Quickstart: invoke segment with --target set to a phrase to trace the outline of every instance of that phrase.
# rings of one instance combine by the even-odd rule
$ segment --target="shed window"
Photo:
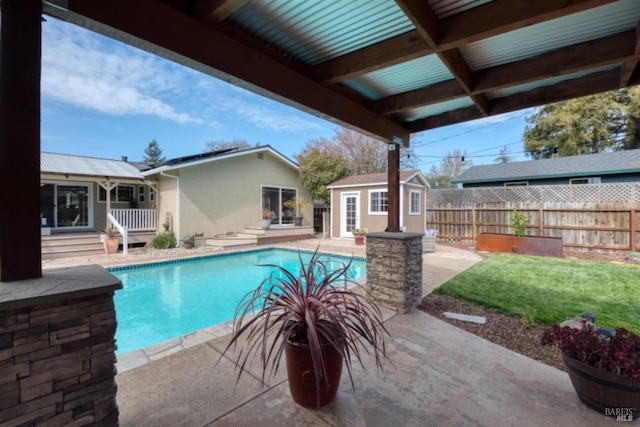
[[[506,187],[515,186],[527,186],[529,185],[528,181],[520,181],[518,182],[510,182],[504,183],[505,188]]]
[[[369,201],[370,199],[369,207],[370,205],[369,213],[383,213],[388,212],[388,192],[379,190],[373,190],[369,192]]]
[[[420,206],[421,206],[420,199],[420,192],[415,190],[410,190],[410,207],[409,211],[410,215],[420,215],[421,211]]]

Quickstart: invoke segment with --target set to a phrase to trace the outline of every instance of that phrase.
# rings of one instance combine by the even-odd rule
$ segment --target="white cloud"
[[[245,126],[254,126],[259,129],[276,132],[295,132],[320,130],[321,126],[294,109],[198,72],[53,18],[48,18],[43,25],[42,95],[53,100],[112,115],[150,115],[184,124],[201,124],[220,130],[239,121]]]
[[[202,119],[185,112],[180,112],[162,97],[177,91],[185,74],[166,69],[166,65],[159,59],[129,47],[105,41],[99,36],[49,17],[43,28],[42,75],[41,85],[43,97],[81,107],[115,115],[139,114],[156,116],[180,123],[203,123]],[[105,47],[106,42],[114,46]]]

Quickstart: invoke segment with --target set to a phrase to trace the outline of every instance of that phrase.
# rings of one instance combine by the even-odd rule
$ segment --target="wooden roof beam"
[[[359,50],[321,64],[311,69],[310,75],[314,80],[323,84],[330,84],[340,82],[356,76],[387,67],[409,60],[425,56],[434,52],[416,30],[401,35]]]
[[[200,21],[210,24],[214,24],[222,21],[225,19],[237,10],[249,2],[251,0],[196,0],[194,6],[194,16]]]
[[[629,84],[632,76],[637,68],[640,52],[640,22],[636,27],[635,36],[634,57],[630,59],[623,64],[621,78],[620,87],[627,87]]]
[[[614,2],[616,0],[567,0],[563,1],[553,0],[494,0],[494,1],[458,14],[443,19],[439,22],[438,29],[439,38],[437,48],[441,50],[453,49],[472,42],[484,39],[521,28]]]

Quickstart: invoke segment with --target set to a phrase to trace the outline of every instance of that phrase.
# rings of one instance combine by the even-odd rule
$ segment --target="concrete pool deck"
[[[234,364],[230,358],[219,358],[229,338],[226,330],[206,332],[213,336],[187,337],[185,348],[157,352],[144,365],[125,371],[121,360],[117,377],[120,426],[366,426],[479,425],[483,426],[532,425],[566,425],[599,426],[616,420],[606,418],[584,406],[577,397],[565,373],[484,340],[417,310],[404,315],[387,312],[386,325],[391,335],[387,342],[390,362],[386,364],[384,373],[376,372],[373,364],[365,354],[366,371],[354,365],[355,393],[351,388],[347,374],[343,375],[340,390],[335,402],[319,410],[301,408],[290,399],[284,368],[261,390],[258,370],[252,365],[237,384]],[[424,295],[481,259],[476,253],[438,245],[436,252],[423,255],[423,289]],[[365,247],[356,247],[352,242],[312,240],[279,245],[312,250],[320,243],[321,250],[364,256]],[[119,261],[112,254],[108,260],[92,259],[89,263],[112,265]],[[149,260],[131,256],[121,263],[145,262]]]

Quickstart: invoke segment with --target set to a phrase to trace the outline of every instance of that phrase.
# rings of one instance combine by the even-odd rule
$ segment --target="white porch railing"
[[[111,209],[110,213],[120,225],[127,228],[129,232],[138,231],[156,231],[156,209]]]
[[[114,216],[108,212],[107,217],[110,222],[112,227],[116,228],[122,236],[123,248],[123,255],[128,255],[128,231],[127,227],[120,224]]]

